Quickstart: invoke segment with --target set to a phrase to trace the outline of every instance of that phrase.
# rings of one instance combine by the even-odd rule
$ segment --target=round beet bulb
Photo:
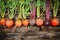
[[[54,27],[59,25],[59,20],[56,18],[52,18],[51,21],[51,25],[54,26]]]
[[[49,20],[45,20],[44,24],[45,26],[49,26],[50,25],[50,21]]]
[[[31,26],[35,24],[35,19],[31,19],[30,18],[29,23]]]

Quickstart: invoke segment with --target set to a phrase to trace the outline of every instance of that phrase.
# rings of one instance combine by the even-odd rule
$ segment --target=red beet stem
[[[33,14],[32,19],[35,19],[36,9],[34,5],[33,8],[33,12],[32,16]]]
[[[50,16],[50,0],[46,0],[46,20],[49,20]]]
[[[35,19],[36,9],[35,4],[33,4],[31,10],[30,9],[31,13],[30,11],[30,17],[31,19]]]

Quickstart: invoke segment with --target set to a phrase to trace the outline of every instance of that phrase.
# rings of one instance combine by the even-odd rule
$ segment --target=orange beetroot
[[[13,20],[6,20],[6,25],[9,29],[10,28],[13,26],[14,22]]]
[[[59,5],[59,0],[55,1],[57,0],[54,0],[53,6],[54,4],[53,9],[53,18],[51,20],[51,25],[55,27],[59,25],[59,21],[56,16],[57,16]]]
[[[42,26],[43,24],[43,20],[41,19],[36,19],[36,25],[38,26]]]
[[[6,21],[5,19],[1,19],[0,22],[1,25],[5,25]]]
[[[1,19],[0,21],[0,26],[1,24]]]
[[[15,22],[15,26],[19,26],[18,27],[22,26],[22,21],[20,20],[16,20]]]
[[[55,27],[55,26],[59,25],[59,20],[57,18],[53,18],[51,21],[51,25]]]
[[[24,26],[28,26],[29,22],[28,19],[23,20],[22,22]]]

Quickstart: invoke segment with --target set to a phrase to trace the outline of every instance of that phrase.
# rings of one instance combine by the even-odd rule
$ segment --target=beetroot
[[[31,8],[30,12],[31,10],[30,15],[30,22],[29,20],[30,24],[30,25],[34,25],[35,23],[35,16],[36,12],[35,1],[32,6],[32,4],[31,3]]]
[[[59,21],[57,17],[56,18],[57,14],[59,5],[59,0],[54,0],[53,12],[53,18],[51,20],[51,25],[55,27],[59,25]]]
[[[30,19],[29,21],[31,26],[35,24],[35,19]]]
[[[49,20],[45,20],[44,24],[45,26],[49,26],[50,25],[50,21]]]
[[[50,0],[46,0],[46,15],[45,26],[47,26],[51,23],[49,23],[50,15]]]

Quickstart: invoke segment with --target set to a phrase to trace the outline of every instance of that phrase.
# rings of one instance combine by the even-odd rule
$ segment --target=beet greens
[[[17,0],[9,0],[7,1],[6,2],[6,6],[9,10],[8,11],[9,20],[10,19],[14,18],[14,14],[15,16],[14,11],[18,2]]]
[[[0,15],[3,19],[5,15],[6,7],[5,2],[2,0],[0,0]]]

